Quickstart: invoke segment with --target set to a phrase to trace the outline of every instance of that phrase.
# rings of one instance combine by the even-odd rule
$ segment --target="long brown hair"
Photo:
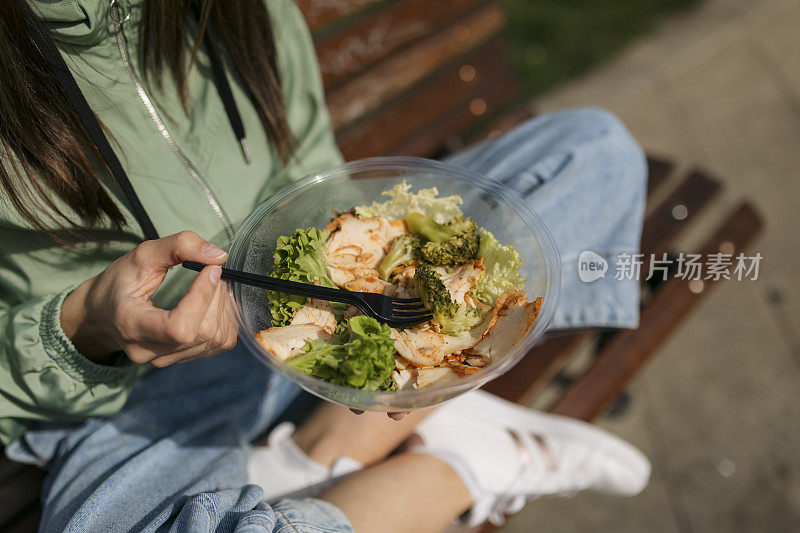
[[[27,31],[22,0],[1,0],[0,5],[0,161],[0,190],[14,209],[35,228],[51,233],[55,229],[84,230],[106,219],[119,229],[126,223],[122,212],[103,186],[100,173],[108,172],[106,166]],[[286,117],[269,17],[263,0],[195,0],[171,0],[145,0],[140,55],[146,78],[159,85],[165,73],[175,78],[183,104],[187,108],[186,79],[208,26],[212,25],[248,92],[271,142],[284,162],[290,157],[294,144]],[[193,7],[198,7],[199,20],[195,25],[187,20]]]

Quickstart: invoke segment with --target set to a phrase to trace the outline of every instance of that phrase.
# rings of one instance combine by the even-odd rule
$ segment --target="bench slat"
[[[562,370],[576,350],[592,339],[594,334],[587,331],[561,334],[550,338],[541,344],[535,347],[510,371],[497,379],[485,384],[483,389],[502,398],[516,403],[525,404],[531,400]]]
[[[364,70],[396,50],[436,33],[442,28],[487,0],[438,0],[434,2],[427,0],[401,0],[363,18],[346,28],[325,37],[317,41],[316,48],[321,72],[325,86],[329,90],[339,85],[347,78]]]
[[[487,41],[501,30],[504,22],[504,13],[501,5],[494,2],[459,21],[448,29],[421,41],[401,53],[395,54],[363,73],[354,77],[344,85],[328,94],[327,99],[334,128],[339,129],[378,109],[386,102],[398,96],[452,60]]]
[[[586,421],[592,421],[613,402],[644,363],[657,351],[661,344],[689,315],[692,309],[708,291],[719,283],[712,280],[704,280],[702,290],[698,295],[689,289],[690,282],[673,276],[656,292],[652,302],[643,311],[639,328],[618,333],[612,341],[604,348],[590,368],[567,389],[565,393],[552,407],[552,413],[573,417]],[[763,222],[751,204],[744,202],[734,209],[702,248],[702,254],[717,253],[722,243],[731,243],[737,253],[742,250],[758,235]]]
[[[648,194],[649,194],[659,189],[663,184],[667,182],[675,166],[672,162],[664,158],[651,154],[647,154],[648,178]]]
[[[517,92],[518,86],[515,78],[510,75],[505,75],[498,78],[492,86],[482,88],[475,93],[469,101],[465,101],[451,109],[438,120],[411,137],[405,142],[391,149],[388,155],[402,155],[413,154],[430,157],[439,157],[448,141],[455,140],[461,143],[460,135],[466,129],[474,125],[479,119],[471,105],[473,101],[486,111],[482,114],[489,114],[502,107],[513,94]]]
[[[470,100],[497,92],[498,87],[506,87],[505,63],[496,59],[506,49],[500,40],[496,40],[475,53],[452,65],[384,108],[365,122],[340,133],[337,137],[338,143],[347,160],[395,152],[398,146],[403,146],[403,155],[430,155],[424,148],[430,147],[434,150],[442,145],[446,137],[427,128],[439,119],[452,122],[450,115],[457,109],[468,109]],[[474,77],[463,80],[462,65],[468,65],[473,69]],[[411,152],[407,146],[409,140],[417,141],[418,146]],[[474,121],[477,115],[470,113],[470,119]]]
[[[704,172],[696,170],[689,174],[685,180],[649,215],[643,229],[641,241],[641,251],[647,255],[652,253],[659,254],[666,252],[674,239],[683,228],[707,206],[720,189],[719,183]]]

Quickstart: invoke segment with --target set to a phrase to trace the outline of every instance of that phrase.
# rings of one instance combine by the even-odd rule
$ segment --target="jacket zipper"
[[[168,145],[193,179],[202,190],[210,206],[223,225],[229,239],[233,239],[234,233],[233,227],[215,196],[211,190],[176,143],[159,114],[155,106],[145,90],[130,63],[127,51],[127,40],[124,34],[122,26],[128,19],[131,14],[127,13],[125,18],[121,19],[117,0],[112,0],[110,7],[110,13],[115,29],[116,38],[122,62],[130,79],[156,127]]]

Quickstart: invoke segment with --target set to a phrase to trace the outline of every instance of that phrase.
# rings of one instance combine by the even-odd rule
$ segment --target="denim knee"
[[[623,171],[613,173],[620,181],[619,186],[626,190],[644,190],[647,176],[646,167],[646,158],[643,150],[621,120],[611,112],[601,108],[587,107],[562,112],[570,117],[565,122],[570,123],[575,128],[590,132],[597,151],[601,152],[602,158]]]

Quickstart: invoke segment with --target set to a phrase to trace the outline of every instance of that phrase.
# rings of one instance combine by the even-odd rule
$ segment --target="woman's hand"
[[[101,273],[78,286],[63,302],[61,317],[62,328],[80,352],[90,359],[98,362],[114,352],[124,351],[130,360],[139,364],[148,362],[159,368],[232,349],[237,341],[237,327],[230,317],[224,283],[220,283],[221,267],[227,256],[226,252],[208,243],[193,232],[185,231],[164,238],[145,242],[112,263]],[[174,309],[168,311],[155,306],[149,299],[164,279],[169,268],[185,260],[201,262],[211,265],[199,273],[186,294]]]

